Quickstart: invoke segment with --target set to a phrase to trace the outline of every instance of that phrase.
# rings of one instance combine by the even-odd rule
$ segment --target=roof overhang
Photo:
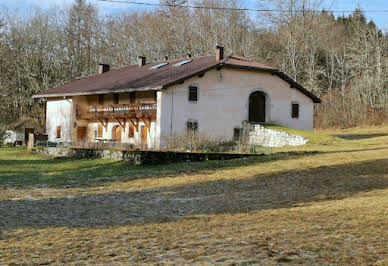
[[[221,69],[222,67],[226,67],[251,70],[272,73],[270,74],[276,75],[291,85],[289,86],[298,90],[304,94],[308,97],[315,103],[321,103],[321,99],[316,96],[312,93],[296,82],[290,77],[277,69],[238,65],[234,64],[229,64],[222,61],[204,69],[200,70],[178,79],[166,84],[159,86],[148,87],[134,88],[114,89],[110,89],[81,92],[75,92],[65,93],[67,92],[58,93],[38,94],[31,97],[36,98],[54,98],[61,97],[84,96],[100,94],[106,94],[127,92],[140,91],[154,91],[158,90],[165,89],[174,85],[183,83],[184,81],[197,76],[200,76],[213,69]]]
[[[41,94],[33,95],[32,98],[52,98],[63,97],[82,96],[95,95],[102,94],[121,93],[125,92],[142,91],[154,91],[161,90],[163,86],[155,86],[157,87],[153,87],[133,88],[117,89],[101,90],[95,91],[81,92],[63,93],[59,93]]]

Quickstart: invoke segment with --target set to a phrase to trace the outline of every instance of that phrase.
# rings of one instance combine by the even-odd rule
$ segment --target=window
[[[129,95],[129,99],[130,103],[135,103],[136,97],[135,92],[130,92]]]
[[[292,112],[291,114],[292,118],[298,118],[299,116],[299,104],[297,103],[292,103]]]
[[[196,86],[189,86],[188,99],[191,102],[197,102],[198,100],[198,87]]]
[[[113,96],[113,100],[114,104],[119,104],[119,94],[118,93],[114,93]]]
[[[234,128],[234,132],[233,139],[235,141],[239,141],[241,139],[242,133],[242,128]]]
[[[197,132],[198,128],[198,122],[196,121],[191,120],[187,121],[187,131],[190,132]]]
[[[97,136],[98,138],[102,138],[103,134],[103,126],[100,124],[98,124]]]
[[[99,105],[103,105],[104,103],[104,96],[105,95],[102,94],[98,95],[98,103]]]
[[[128,137],[130,138],[134,138],[134,130],[135,128],[133,124],[131,122],[129,126],[129,130]]]
[[[56,136],[57,138],[61,138],[61,126],[57,126],[56,131]]]

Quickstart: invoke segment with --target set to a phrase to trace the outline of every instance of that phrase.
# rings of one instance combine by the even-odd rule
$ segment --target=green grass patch
[[[20,187],[21,186],[34,186],[38,185],[51,186],[67,186],[71,187],[93,185],[105,182],[110,182],[120,180],[129,180],[137,178],[157,176],[159,177],[175,175],[183,173],[191,173],[205,171],[212,171],[218,169],[236,167],[274,160],[280,160],[290,158],[285,154],[275,154],[266,156],[254,157],[223,161],[212,161],[179,163],[175,163],[164,165],[155,165],[133,166],[130,162],[101,159],[58,158],[56,158],[46,156],[37,152],[29,152],[23,147],[15,148],[0,148],[0,185]]]

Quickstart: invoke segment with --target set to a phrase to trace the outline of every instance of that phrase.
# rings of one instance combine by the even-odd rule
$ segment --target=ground
[[[320,265],[345,264],[388,265],[388,127],[382,127],[353,129],[345,131],[327,131],[316,133],[300,132],[311,136],[311,144],[297,148],[274,149],[265,156],[237,160],[134,167],[122,162],[99,160],[54,159],[20,149],[0,148],[0,264],[142,264],[180,264],[187,263],[210,264],[290,264]]]

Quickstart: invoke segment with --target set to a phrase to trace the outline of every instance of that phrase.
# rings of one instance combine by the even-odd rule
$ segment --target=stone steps
[[[294,146],[298,146],[308,144],[309,140],[299,135],[286,133],[281,131],[269,129],[259,124],[250,124],[248,134],[249,139],[249,143],[253,145],[257,145],[267,147],[275,147]]]

